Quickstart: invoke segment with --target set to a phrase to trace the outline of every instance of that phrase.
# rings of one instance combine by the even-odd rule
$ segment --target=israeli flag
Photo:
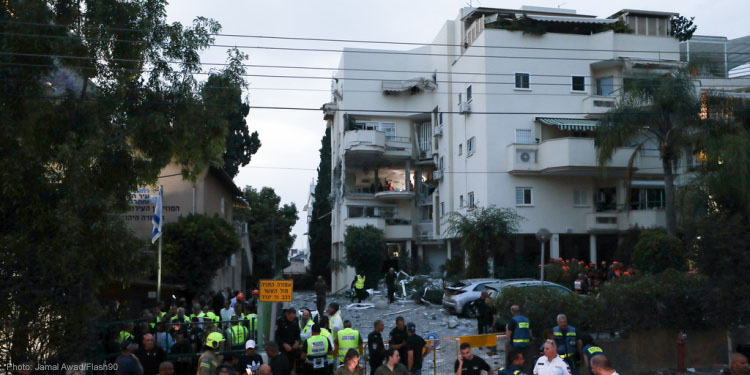
[[[162,233],[162,214],[163,192],[163,188],[159,188],[159,194],[156,200],[155,206],[154,215],[152,219],[153,228],[152,233],[152,244],[156,242],[160,237]]]

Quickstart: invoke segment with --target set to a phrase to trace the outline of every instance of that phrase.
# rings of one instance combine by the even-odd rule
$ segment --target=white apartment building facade
[[[578,14],[572,9],[525,7],[521,9],[463,8],[456,19],[445,23],[431,44],[408,50],[344,49],[336,78],[332,84],[332,101],[323,106],[324,116],[332,130],[332,259],[343,263],[345,227],[371,224],[385,231],[388,255],[394,258],[405,256],[436,271],[447,259],[464,254],[447,231],[450,212],[464,212],[473,206],[511,207],[524,218],[512,245],[517,254],[539,254],[539,245],[532,235],[544,226],[553,233],[548,247],[550,257],[571,257],[592,261],[611,260],[623,232],[636,225],[642,227],[665,226],[662,165],[655,146],[635,154],[635,173],[628,193],[626,169],[634,148],[619,149],[605,169],[598,166],[593,136],[598,117],[613,106],[628,75],[646,71],[667,71],[679,65],[679,41],[669,35],[669,19],[675,13],[624,10],[607,19]],[[511,19],[523,17],[547,29],[544,34],[510,30]],[[349,286],[355,272],[346,266],[334,269],[332,291]],[[635,32],[618,33],[611,30],[619,19]]]

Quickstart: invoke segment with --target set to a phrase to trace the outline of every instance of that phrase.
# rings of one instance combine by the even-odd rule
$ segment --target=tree
[[[243,71],[242,64],[248,57],[234,48],[230,53],[229,63],[230,69],[226,69],[222,72],[209,76],[206,86],[212,89],[230,93],[229,100],[225,102],[229,109],[225,112],[224,119],[227,123],[228,129],[226,137],[225,150],[223,155],[224,169],[231,177],[235,177],[239,171],[239,167],[247,165],[250,161],[252,156],[257,152],[261,145],[257,131],[250,134],[246,120],[250,107],[247,100],[242,100],[242,89],[247,87],[242,75]]]
[[[298,219],[295,203],[280,205],[281,199],[271,187],[263,187],[260,191],[248,186],[244,190],[244,196],[251,208],[238,210],[236,214],[237,219],[247,222],[250,241],[253,254],[253,266],[254,270],[251,282],[253,283],[262,278],[272,278],[275,274],[280,274],[282,269],[289,265],[288,255],[296,236],[291,234],[292,228]]]
[[[363,227],[347,226],[344,237],[344,243],[346,251],[346,264],[354,268],[358,274],[362,274],[366,277],[365,282],[365,288],[375,288],[382,275],[382,269],[385,258],[386,244],[383,231],[371,225],[367,225]]]
[[[697,29],[697,25],[693,24],[694,17],[689,18],[682,16],[675,16],[670,19],[670,34],[676,38],[680,41],[686,41],[691,39],[694,33]]]
[[[0,228],[0,319],[3,323],[0,338],[0,363],[19,363],[26,358],[38,363],[70,363],[81,361],[94,338],[91,328],[102,312],[96,297],[101,289],[112,282],[121,285],[146,274],[142,255],[143,243],[134,238],[118,215],[128,209],[130,194],[139,187],[156,183],[160,171],[172,160],[183,166],[183,175],[192,179],[220,157],[225,145],[226,127],[223,90],[204,90],[205,84],[196,80],[193,74],[202,72],[198,53],[209,46],[221,26],[213,20],[199,17],[189,28],[177,23],[167,24],[164,0],[110,1],[80,0],[8,0],[0,5],[0,189],[3,193],[0,213],[5,220]]]
[[[191,214],[185,217],[181,217],[175,222],[164,225],[164,238],[163,259],[165,279],[186,286],[189,293],[195,295],[206,290],[219,269],[225,264],[227,259],[241,248],[239,240],[233,227],[218,216],[212,217],[196,214]]]
[[[322,275],[330,285],[331,270],[329,265],[331,258],[331,204],[329,198],[331,191],[331,159],[330,128],[327,128],[321,142],[320,159],[317,182],[314,193],[314,199],[312,207],[312,218],[309,226],[310,256],[310,271],[313,276]]]
[[[448,233],[452,236],[460,239],[462,248],[468,252],[468,258],[467,277],[484,277],[488,275],[488,260],[500,255],[504,249],[504,244],[512,235],[518,231],[518,224],[522,218],[513,209],[491,207],[477,207],[469,209],[465,215],[458,212],[452,212],[449,217],[449,224]],[[494,269],[489,269],[490,274],[494,274]]]
[[[648,273],[660,273],[670,268],[680,271],[685,270],[687,265],[686,253],[682,242],[677,238],[666,233],[660,229],[647,229],[640,232],[637,242],[634,247],[631,259],[637,270]]]
[[[679,70],[663,76],[643,76],[629,80],[621,97],[614,108],[605,114],[596,132],[597,157],[600,165],[605,166],[611,159],[618,148],[628,146],[635,140],[636,146],[630,159],[628,168],[630,177],[632,173],[635,157],[645,146],[655,144],[658,148],[664,174],[665,192],[666,227],[670,235],[676,235],[676,221],[674,171],[682,151],[691,148],[699,124],[700,102],[695,93],[695,86],[685,71]]]

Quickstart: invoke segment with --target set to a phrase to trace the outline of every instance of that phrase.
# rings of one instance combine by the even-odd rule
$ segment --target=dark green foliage
[[[19,363],[24,356],[38,363],[76,363],[84,359],[84,352],[93,341],[89,328],[101,312],[95,296],[108,284],[124,285],[150,271],[142,265],[141,253],[145,246],[128,232],[118,215],[128,209],[130,194],[142,186],[156,183],[160,171],[172,160],[183,166],[183,174],[192,179],[220,158],[225,146],[226,123],[222,118],[226,91],[207,91],[192,75],[201,71],[198,54],[212,42],[211,34],[221,30],[217,22],[200,17],[190,26],[166,23],[165,0],[108,1],[88,0],[10,0],[0,2],[0,167],[0,190],[4,194],[0,209],[4,224],[0,228],[0,322],[0,363]]]
[[[585,265],[581,265],[580,263],[571,262],[571,263],[554,262],[545,264],[545,280],[562,285],[572,290],[574,287],[574,281],[576,280],[579,273],[586,273]]]
[[[510,287],[502,289],[500,296],[494,302],[499,314],[499,319],[506,323],[511,318],[510,309],[511,305],[518,304],[522,309],[522,313],[532,321],[531,327],[534,337],[543,337],[542,333],[546,329],[550,329],[556,325],[556,316],[561,313],[566,315],[570,324],[581,330],[586,330],[591,326],[592,312],[589,311],[591,306],[588,298],[582,298],[575,294],[563,295],[551,288],[533,287]]]
[[[455,278],[463,276],[464,270],[464,259],[455,255],[451,258],[446,260],[446,262],[441,266],[441,270],[445,271],[447,278]]]
[[[517,231],[518,224],[522,218],[513,209],[492,207],[478,207],[470,209],[465,215],[457,212],[450,213],[448,233],[452,236],[461,240],[461,247],[469,253],[469,264],[466,271],[467,277],[483,277],[488,275],[488,258],[497,256],[507,249],[504,245],[507,239]]]
[[[346,250],[346,259],[347,265],[355,268],[356,272],[363,274],[366,278],[365,288],[376,288],[378,282],[382,277],[382,268],[385,258],[386,244],[383,231],[371,225],[362,227],[352,226],[347,227],[344,238],[344,243]]]
[[[666,231],[674,236],[677,232],[677,218],[675,204],[674,167],[683,150],[693,146],[700,121],[699,116],[701,104],[695,92],[694,83],[685,71],[680,70],[661,76],[643,76],[627,80],[625,91],[613,109],[607,112],[596,132],[596,143],[599,165],[604,166],[610,161],[616,150],[629,145],[635,140],[637,144],[630,159],[628,171],[628,181],[632,177],[633,163],[638,152],[646,146],[658,148],[662,162],[665,186]]]
[[[328,285],[330,285],[331,270],[329,264],[331,257],[331,205],[329,198],[331,191],[331,157],[330,128],[327,128],[321,142],[320,157],[320,163],[318,169],[318,176],[314,194],[314,200],[312,208],[313,212],[308,234],[310,242],[310,272],[315,276],[321,275],[325,278]]]
[[[664,271],[669,268],[677,270],[685,270],[687,265],[685,249],[681,241],[676,237],[670,235],[661,229],[647,229],[641,231],[637,242],[633,250],[631,261],[640,272],[653,273],[659,273]]]
[[[678,39],[680,41],[686,41],[691,39],[694,33],[697,29],[697,25],[693,24],[694,17],[689,18],[682,16],[678,16],[670,18],[671,31],[671,35]]]
[[[686,237],[691,239],[688,244],[693,253],[692,257],[699,272],[711,280],[709,293],[716,297],[715,315],[718,320],[729,327],[750,322],[746,313],[750,310],[750,285],[747,281],[750,267],[750,228],[742,215],[737,214],[730,217],[723,214],[717,213],[691,222],[686,233]]]
[[[249,204],[250,210],[241,209],[234,212],[237,219],[248,223],[248,232],[253,252],[254,270],[250,283],[254,284],[260,279],[271,279],[274,275],[274,265],[276,273],[280,274],[283,269],[289,265],[288,255],[296,237],[291,231],[298,218],[295,203],[280,205],[281,199],[271,187],[264,187],[259,191],[249,186],[244,189],[244,197]]]
[[[221,268],[229,257],[240,249],[240,243],[234,228],[224,220],[217,216],[213,217],[195,214],[191,214],[185,217],[180,217],[177,222],[169,223],[164,225],[163,254],[163,270],[165,279],[174,283],[185,285],[189,293],[196,295],[207,290],[217,270]]]

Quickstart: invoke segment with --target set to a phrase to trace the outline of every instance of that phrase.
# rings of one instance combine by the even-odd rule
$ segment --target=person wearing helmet
[[[208,334],[204,347],[204,351],[199,360],[199,365],[197,375],[216,375],[216,370],[218,366],[218,362],[215,353],[218,349],[221,342],[225,341],[224,336],[218,332],[213,332]]]

